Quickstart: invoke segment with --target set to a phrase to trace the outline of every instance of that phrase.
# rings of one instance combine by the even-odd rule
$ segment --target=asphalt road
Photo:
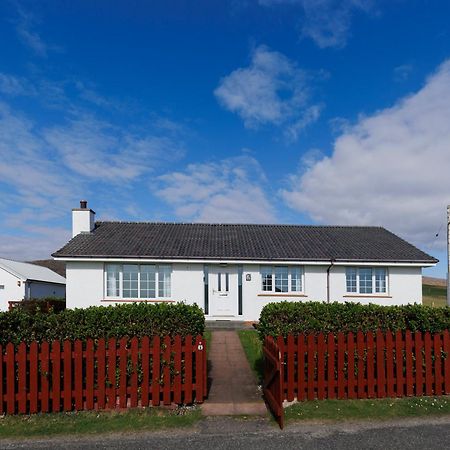
[[[266,419],[249,420],[226,418],[206,419],[192,429],[183,431],[168,430],[163,432],[150,433],[107,435],[98,435],[87,437],[70,437],[21,441],[0,441],[0,448],[7,449],[145,449],[212,449],[216,450],[227,449],[263,450],[268,449],[370,449],[443,449],[450,448],[450,417],[435,419],[413,419],[374,423],[366,422],[349,422],[337,424],[315,423],[307,423],[291,425],[281,431]]]

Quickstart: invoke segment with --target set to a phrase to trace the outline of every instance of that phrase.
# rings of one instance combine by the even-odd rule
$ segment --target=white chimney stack
[[[95,225],[95,212],[87,207],[87,200],[80,200],[80,207],[72,209],[72,238],[81,233],[89,233],[94,229]]]

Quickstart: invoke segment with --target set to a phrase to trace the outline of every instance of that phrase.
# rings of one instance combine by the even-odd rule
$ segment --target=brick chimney
[[[94,229],[95,225],[95,212],[87,207],[87,200],[80,200],[80,207],[72,209],[72,238],[81,233],[90,233]]]

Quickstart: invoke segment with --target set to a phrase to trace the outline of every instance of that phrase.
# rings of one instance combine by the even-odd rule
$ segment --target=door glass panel
[[[229,273],[226,273],[225,276],[225,288],[226,292],[229,292]]]
[[[222,275],[219,271],[218,276],[218,291],[221,292],[222,290],[222,285],[221,281]]]

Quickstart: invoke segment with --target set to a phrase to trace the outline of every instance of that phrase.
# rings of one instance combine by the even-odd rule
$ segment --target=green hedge
[[[361,331],[365,332],[380,329],[384,331],[389,330],[393,331],[400,330],[439,332],[450,328],[450,308],[434,308],[415,304],[402,306],[381,306],[372,304],[364,305],[357,303],[288,302],[266,304],[261,313],[258,328],[261,339],[269,335],[274,336],[314,332],[336,333],[341,331],[345,333]]]
[[[129,336],[173,336],[179,334],[183,336],[190,334],[195,335],[203,333],[205,324],[204,314],[197,305],[173,304],[162,303],[158,304],[133,303],[114,306],[102,307],[92,307],[84,309],[66,310],[59,313],[29,312],[19,308],[0,314],[0,344],[5,345],[8,341],[17,344],[22,342],[62,340],[67,339],[73,340],[80,339],[84,341],[89,338],[93,339]]]

